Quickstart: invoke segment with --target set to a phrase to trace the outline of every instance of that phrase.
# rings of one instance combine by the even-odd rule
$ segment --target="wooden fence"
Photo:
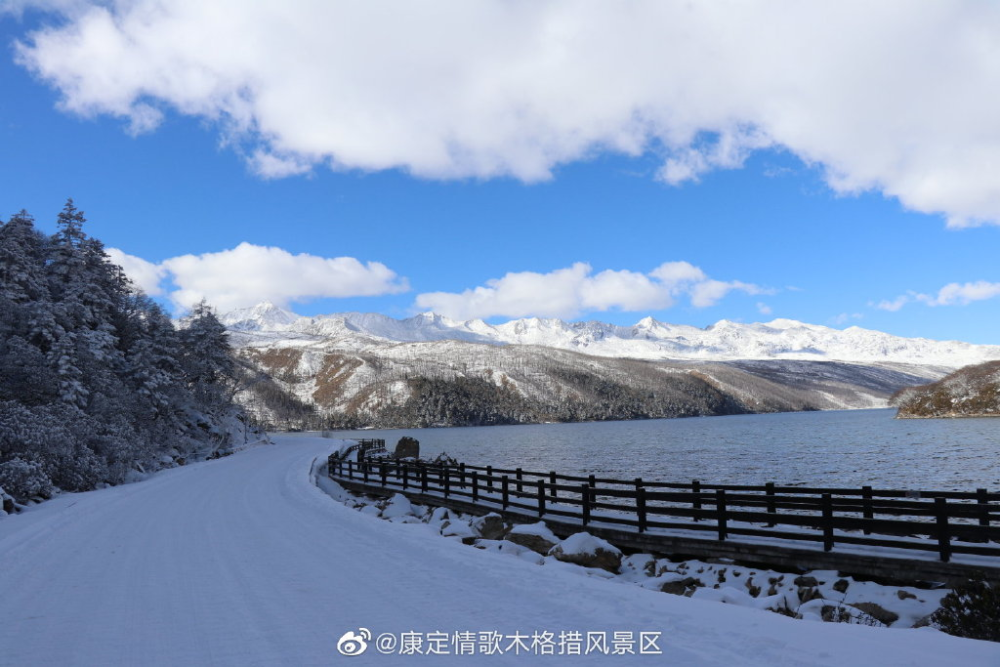
[[[358,452],[357,457],[358,462],[363,461],[367,456],[387,453],[384,439],[359,439],[352,445],[342,451],[331,454],[328,461],[338,460],[343,461],[354,452]],[[325,431],[323,437],[328,437]]]
[[[616,525],[640,532],[697,531],[724,541],[743,536],[820,543],[827,553],[837,544],[934,552],[946,563],[956,553],[1000,558],[1000,494],[981,489],[971,492],[831,488],[807,488],[766,484],[762,486],[704,484],[696,480],[686,484],[584,477],[467,465],[450,466],[367,458],[357,462],[331,454],[328,463],[329,477],[398,491],[459,498],[487,510],[509,511],[573,521],[583,526],[593,523]]]

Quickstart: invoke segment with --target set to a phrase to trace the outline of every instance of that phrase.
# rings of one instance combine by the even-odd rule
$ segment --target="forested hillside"
[[[231,400],[234,367],[225,329],[206,305],[198,306],[179,330],[161,308],[140,291],[109,260],[102,243],[83,232],[85,217],[70,200],[57,218],[58,231],[51,237],[37,231],[32,217],[22,210],[0,226],[0,486],[19,500],[49,496],[55,489],[86,490],[104,484],[120,483],[132,475],[191,458],[222,453],[232,446],[234,434],[245,430],[243,417]]]
[[[977,417],[990,416],[1000,416],[1000,360],[965,367],[936,382],[922,386],[900,390],[892,399],[892,403],[899,407],[897,417],[904,418]]]
[[[269,428],[395,428],[640,419],[849,408],[884,407],[889,396],[901,386],[920,384],[944,374],[937,370],[901,364],[874,365],[801,361],[671,362],[599,357],[539,346],[515,345],[501,346],[452,340],[406,343],[376,343],[361,349],[346,349],[345,341],[316,342],[291,339],[268,346],[238,348],[238,359],[262,372],[260,381],[243,384],[237,398],[255,421]]]

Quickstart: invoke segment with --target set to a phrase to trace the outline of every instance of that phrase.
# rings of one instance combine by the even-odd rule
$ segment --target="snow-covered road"
[[[797,621],[771,613],[672,596],[592,578],[470,548],[432,534],[425,524],[395,525],[345,508],[308,481],[311,462],[331,450],[331,442],[320,438],[283,437],[278,445],[255,448],[227,458],[166,471],[144,482],[83,494],[67,494],[17,516],[0,519],[0,665],[204,665],[453,664],[576,664],[626,664],[637,661],[669,665],[1000,665],[1000,645],[956,639],[931,630],[890,630]],[[375,633],[496,631],[505,635],[551,631],[608,632],[661,632],[662,655],[615,656],[456,655],[423,657],[379,654],[372,644],[363,655],[349,658],[337,653],[336,642],[345,632],[363,627]]]

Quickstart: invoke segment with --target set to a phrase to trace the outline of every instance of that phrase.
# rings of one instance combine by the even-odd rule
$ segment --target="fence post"
[[[693,518],[695,522],[700,521],[700,511],[702,508],[702,503],[700,494],[701,490],[700,481],[696,479],[692,481],[693,503],[693,508],[696,512]]]
[[[822,524],[824,539],[824,551],[828,552],[832,550],[834,545],[833,524],[832,501],[832,495],[825,492],[822,496]]]
[[[401,464],[402,472],[402,484],[404,491],[408,488],[409,477],[408,472],[408,466],[405,462]]]
[[[492,493],[494,489],[493,486],[493,473],[492,466],[487,466],[486,470],[487,478],[487,487],[489,492]]]
[[[948,524],[947,503],[945,498],[936,496],[935,501],[936,519],[940,557],[943,562],[949,562],[951,553],[949,528]]]
[[[776,514],[776,505],[774,497],[775,495],[775,484],[772,482],[766,482],[765,487],[766,493],[768,497],[767,500],[767,513],[772,515]],[[772,521],[767,524],[767,527],[774,527],[775,523]]]
[[[979,525],[987,528],[990,524],[989,509],[989,505],[987,497],[987,489],[981,488],[977,490],[977,498],[979,513]]]
[[[522,479],[523,473],[521,468],[516,468],[516,481],[517,493],[520,494],[523,492]]]
[[[596,477],[593,473],[588,476],[588,482],[590,490],[590,502],[596,502]]]
[[[478,501],[479,488],[478,483],[478,475],[476,471],[472,471],[471,474],[472,496],[473,503],[479,502]]]
[[[380,461],[379,466],[381,482],[382,487],[386,487],[387,483],[387,475],[388,471],[386,466],[384,462]]]
[[[581,484],[581,492],[582,520],[583,526],[586,526],[590,520],[590,492],[588,484]]]
[[[502,506],[503,510],[507,510],[509,503],[509,479],[507,475],[503,475],[501,478],[502,494]]]
[[[874,519],[874,515],[872,497],[872,486],[863,486],[862,488],[863,518],[867,520]],[[871,531],[867,528],[864,528],[864,535],[870,535]]]
[[[545,479],[537,479],[537,486],[538,510],[538,517],[541,518],[545,513],[546,506],[545,495]]]
[[[422,466],[420,470],[421,470],[421,492],[426,494],[428,490],[428,471],[426,466]]]
[[[348,461],[348,477],[349,479],[353,479],[353,470],[354,462],[350,461]]]
[[[646,494],[645,489],[641,486],[637,486],[636,493],[636,502],[638,522],[638,529],[640,533],[645,532],[647,528],[646,499]],[[636,480],[637,483],[642,481],[640,480]]]
[[[716,494],[716,507],[718,530],[718,536],[719,540],[725,540],[727,536],[726,495],[724,489],[717,489]]]
[[[557,483],[557,476],[555,471],[550,471],[549,477],[550,483],[551,497],[555,500],[557,497],[557,491],[556,487]]]
[[[443,477],[443,481],[444,497],[447,498],[450,492],[450,473],[448,467],[442,467]]]
[[[461,462],[459,465],[460,485],[463,490],[466,488],[466,482],[465,463]]]

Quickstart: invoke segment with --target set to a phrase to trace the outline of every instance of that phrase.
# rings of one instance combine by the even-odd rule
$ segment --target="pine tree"
[[[226,382],[232,380],[234,373],[234,365],[231,355],[226,329],[204,300],[192,309],[186,328],[180,330],[180,339],[184,352],[181,362],[188,381],[197,396],[211,406],[223,403]]]
[[[52,487],[82,491],[102,482],[120,483],[135,469],[152,469],[162,464],[165,452],[186,457],[204,455],[227,445],[238,415],[227,390],[233,383],[233,365],[224,328],[205,303],[196,308],[187,328],[179,333],[160,308],[127,280],[121,268],[111,264],[100,241],[84,234],[85,218],[70,199],[58,217],[58,232],[50,238],[36,232],[31,217],[23,211],[0,226],[0,485],[21,500],[47,495]]]

